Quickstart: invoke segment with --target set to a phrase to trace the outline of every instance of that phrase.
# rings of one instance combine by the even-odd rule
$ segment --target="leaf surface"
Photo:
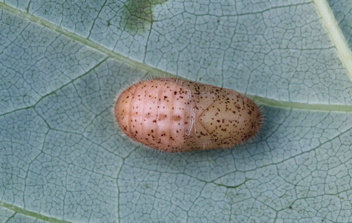
[[[33,1],[0,0],[0,222],[273,222],[352,222],[351,208],[352,130],[351,8],[352,4],[349,0],[241,1],[181,1],[177,0],[127,1],[104,0],[94,1],[37,0]],[[115,118],[111,111],[118,93],[133,83],[148,78],[165,76],[179,77],[233,89],[252,97],[262,108],[265,119],[259,134],[252,140],[234,148],[171,154],[155,152],[127,139],[117,127]]]

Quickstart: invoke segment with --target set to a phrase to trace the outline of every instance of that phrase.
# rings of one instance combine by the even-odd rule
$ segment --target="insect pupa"
[[[182,152],[194,150],[200,150],[222,148],[230,148],[249,139],[257,133],[261,126],[262,116],[259,107],[251,100],[245,96],[233,90],[185,80],[173,78],[162,78],[139,82],[126,89],[118,98],[114,109],[116,118],[119,125],[125,134],[134,140],[155,149],[166,152]]]

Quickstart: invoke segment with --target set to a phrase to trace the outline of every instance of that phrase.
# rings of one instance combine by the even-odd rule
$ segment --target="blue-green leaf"
[[[0,0],[0,222],[323,222],[351,222],[352,172],[352,38],[351,2],[347,0],[235,1],[123,0],[74,1],[58,0],[36,0],[32,1]],[[147,78],[164,76],[180,77],[233,89],[249,96],[262,106],[264,117],[263,127],[254,139],[234,148],[171,154],[161,153],[132,142],[118,129],[112,110],[117,94],[133,83]]]

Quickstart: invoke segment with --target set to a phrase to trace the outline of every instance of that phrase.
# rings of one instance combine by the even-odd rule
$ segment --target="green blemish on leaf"
[[[126,4],[124,5],[125,9],[124,12],[124,16],[125,28],[129,30],[130,31],[139,32],[144,31],[147,27],[147,25],[151,24],[153,21],[153,6],[166,2],[168,0],[127,0]]]

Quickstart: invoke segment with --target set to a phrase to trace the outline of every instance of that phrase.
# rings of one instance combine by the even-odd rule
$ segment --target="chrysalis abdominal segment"
[[[170,152],[182,152],[194,150],[225,148],[229,148],[235,145],[246,141],[257,133],[261,125],[262,116],[259,108],[253,101],[233,90],[218,87],[180,79],[172,78],[163,78],[139,82],[131,86],[122,93],[117,100],[115,107],[115,112],[116,118],[120,126],[124,133],[134,140],[161,151]]]

